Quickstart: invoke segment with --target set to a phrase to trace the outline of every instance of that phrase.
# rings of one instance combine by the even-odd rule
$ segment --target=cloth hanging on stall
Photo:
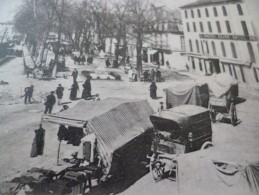
[[[35,136],[32,144],[31,153],[31,157],[37,157],[39,155],[43,155],[44,146],[45,130],[46,129],[43,129],[40,125],[40,128],[36,130],[35,131]]]

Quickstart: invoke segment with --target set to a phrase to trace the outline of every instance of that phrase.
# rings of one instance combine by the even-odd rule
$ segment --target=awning
[[[153,55],[159,51],[157,50],[148,50],[148,54],[151,55]]]

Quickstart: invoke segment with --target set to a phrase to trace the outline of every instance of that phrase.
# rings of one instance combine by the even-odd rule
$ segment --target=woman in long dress
[[[79,88],[78,84],[76,80],[74,80],[74,82],[72,86],[71,85],[70,99],[72,100],[76,100],[77,96],[77,92],[79,89]]]

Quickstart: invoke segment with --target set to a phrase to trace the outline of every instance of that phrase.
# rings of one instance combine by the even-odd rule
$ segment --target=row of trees
[[[50,32],[56,32],[58,35],[57,49],[60,47],[61,38],[62,34],[66,39],[73,43],[75,49],[80,51],[84,50],[89,53],[91,48],[94,44],[98,44],[100,49],[105,49],[105,42],[108,37],[116,38],[116,51],[120,50],[121,44],[123,53],[122,61],[125,61],[128,42],[130,39],[135,41],[137,57],[137,69],[140,75],[142,71],[142,51],[143,43],[151,36],[147,32],[150,27],[153,26],[159,22],[154,12],[150,10],[150,0],[25,0],[15,18],[15,28],[20,32],[26,34],[28,39],[33,45],[33,55],[38,57],[39,64],[41,62],[43,53],[41,48],[44,48]],[[116,62],[119,62],[119,52],[115,52],[115,58]],[[58,60],[58,51],[55,54],[55,60]]]

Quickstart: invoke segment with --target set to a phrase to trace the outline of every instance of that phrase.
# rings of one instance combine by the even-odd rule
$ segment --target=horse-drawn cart
[[[210,97],[209,104],[210,114],[212,122],[215,122],[218,114],[222,114],[223,118],[228,119],[230,120],[232,125],[235,126],[237,122],[237,117],[236,104],[238,93],[238,83],[234,78],[224,75],[226,74],[221,74],[216,76],[215,76],[213,81],[209,82],[210,93]]]
[[[154,127],[154,137],[152,147],[153,154],[150,158],[150,162],[149,167],[152,174],[155,180],[159,180],[166,176],[170,176],[174,178],[176,174],[177,170],[177,163],[176,156],[180,154],[191,152],[201,149],[203,149],[211,145],[212,135],[211,122],[209,112],[209,110],[204,108],[192,105],[182,105],[174,108],[163,111],[161,113],[150,116],[151,121]]]

